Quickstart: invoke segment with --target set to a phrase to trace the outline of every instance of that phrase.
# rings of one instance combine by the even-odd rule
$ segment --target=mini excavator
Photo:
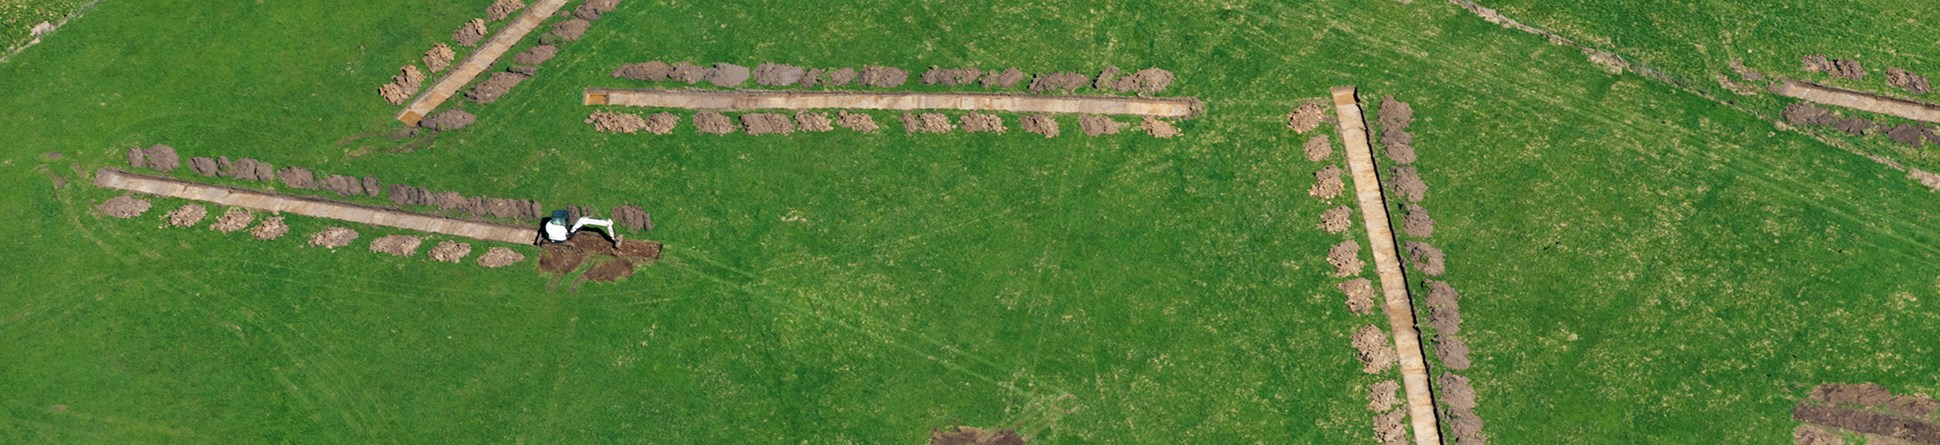
[[[621,236],[613,230],[613,220],[584,217],[578,218],[569,222],[570,216],[567,210],[555,210],[545,221],[536,239],[534,244],[561,244],[565,243],[583,229],[590,227],[595,228],[617,248],[621,246]]]

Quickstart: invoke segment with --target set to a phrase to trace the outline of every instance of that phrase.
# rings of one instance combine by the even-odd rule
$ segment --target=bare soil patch
[[[663,135],[670,134],[675,128],[680,120],[679,117],[671,113],[663,112],[650,115],[646,119],[647,124],[644,130],[650,133],[658,135]]]
[[[1830,69],[1832,65],[1827,56],[1823,54],[1804,55],[1801,61],[1802,65],[1801,70],[1809,72],[1824,72]]]
[[[1427,184],[1421,180],[1415,168],[1410,166],[1397,166],[1390,169],[1390,187],[1393,192],[1410,202],[1419,202],[1423,200],[1428,189]]]
[[[1059,136],[1060,132],[1059,124],[1054,117],[1048,114],[1031,114],[1023,116],[1020,120],[1020,125],[1025,132],[1042,135],[1047,138],[1053,138]]]
[[[1909,146],[1917,147],[1921,145],[1929,139],[1927,135],[1930,130],[1920,126],[1911,124],[1900,124],[1886,130],[1886,135],[1888,139],[1901,144]]]
[[[331,249],[336,249],[346,246],[356,239],[359,234],[354,230],[342,227],[329,227],[312,235],[309,241],[309,245]]]
[[[460,45],[468,47],[475,46],[487,35],[487,29],[484,20],[476,18],[467,22],[453,32],[452,36]]]
[[[1100,115],[1084,115],[1079,118],[1080,127],[1087,135],[1091,136],[1110,135],[1117,134],[1121,131],[1125,124],[1109,117]]]
[[[504,20],[525,7],[525,3],[520,0],[496,0],[486,8],[485,13],[488,20],[494,22]]]
[[[983,71],[973,67],[951,68],[932,67],[921,76],[922,82],[926,85],[957,86],[975,84],[982,75]]]
[[[1928,79],[1924,76],[1901,68],[1891,67],[1886,72],[1889,85],[1913,94],[1926,94],[1931,92]]]
[[[870,115],[858,113],[851,113],[845,110],[838,110],[837,115],[837,124],[848,129],[864,133],[873,133],[879,130],[879,126],[874,121]]]
[[[869,65],[863,68],[861,75],[861,83],[865,86],[884,88],[894,88],[902,85],[908,80],[908,72],[898,68]]]
[[[449,241],[442,241],[429,251],[429,255],[433,260],[442,262],[455,263],[461,262],[470,252],[472,248],[470,244],[461,242]]]
[[[1372,420],[1372,427],[1375,441],[1384,445],[1405,445],[1407,437],[1406,431],[1406,408],[1397,408],[1385,413],[1375,415]]]
[[[595,281],[614,281],[631,275],[636,266],[657,261],[660,256],[660,244],[649,241],[624,242],[617,248],[604,238],[596,235],[574,236],[564,244],[547,245],[539,261],[541,271],[562,275],[572,272],[590,259],[594,264],[584,278]]]
[[[619,0],[588,0],[573,11],[573,16],[586,20],[597,20],[605,14],[614,11],[617,7]]]
[[[1049,93],[1068,94],[1089,84],[1090,80],[1087,75],[1075,72],[1043,73],[1034,78],[1027,91],[1033,93]]]
[[[999,430],[986,430],[965,426],[955,426],[947,428],[932,430],[928,445],[1021,445],[1026,443],[1026,439],[1014,430],[1007,429]]]
[[[1441,276],[1445,271],[1445,266],[1443,254],[1441,250],[1425,242],[1407,241],[1404,245],[1405,254],[1411,266],[1416,270],[1430,276]]]
[[[828,70],[821,68],[809,68],[803,75],[797,84],[804,87],[812,87],[819,86],[826,83],[826,78]]]
[[[731,122],[728,117],[719,112],[708,110],[695,113],[693,120],[699,132],[706,134],[723,135],[734,131],[734,126]]]
[[[1386,412],[1403,402],[1396,394],[1400,387],[1397,381],[1391,380],[1384,380],[1369,385],[1369,402],[1367,406],[1369,411],[1378,412]]]
[[[438,43],[431,49],[426,52],[422,59],[428,70],[434,73],[441,72],[450,67],[455,58],[455,52],[447,45],[443,43]]]
[[[1407,103],[1396,100],[1391,96],[1385,96],[1382,101],[1377,112],[1377,121],[1384,128],[1407,128],[1412,124],[1414,113],[1412,106]]]
[[[803,131],[808,132],[828,132],[834,129],[833,120],[829,114],[825,112],[819,112],[803,111],[797,113],[795,117],[797,126]]]
[[[326,177],[323,183],[323,188],[343,196],[357,196],[363,194],[362,187],[362,181],[354,177],[333,174]]]
[[[484,254],[478,258],[479,265],[488,268],[498,268],[507,266],[521,262],[525,259],[524,255],[505,247],[492,247]]]
[[[283,216],[272,216],[265,219],[255,227],[251,229],[251,235],[256,238],[262,240],[271,240],[279,238],[288,233],[289,229],[285,223]]]
[[[165,215],[165,219],[168,225],[174,227],[186,227],[194,225],[198,223],[206,216],[207,212],[206,208],[197,204],[186,204]]]
[[[150,209],[152,205],[149,201],[124,194],[107,200],[95,208],[98,211],[113,218],[125,219],[138,216]]]
[[[1793,410],[1793,416],[1796,420],[1860,433],[1878,435],[1923,444],[1940,444],[1940,426],[1918,421],[1900,418],[1885,414],[1859,410],[1801,404]]]
[[[736,87],[747,81],[751,76],[750,70],[746,67],[727,63],[717,63],[705,78],[710,84],[720,87]]]
[[[831,86],[847,86],[854,82],[858,77],[858,73],[856,69],[847,67],[833,69],[828,71],[826,77],[826,85]]]
[[[465,94],[467,98],[479,104],[488,104],[493,103],[517,85],[527,79],[527,75],[511,72],[497,72],[483,82],[475,86]]]
[[[669,79],[690,84],[697,83],[706,78],[711,70],[707,68],[688,62],[683,62],[674,63],[668,77]]]
[[[1435,350],[1445,367],[1456,370],[1464,370],[1469,368],[1472,364],[1469,357],[1469,349],[1465,341],[1457,335],[1451,334],[1438,334],[1435,338]]]
[[[1157,68],[1147,68],[1117,80],[1111,88],[1119,92],[1137,92],[1142,95],[1150,95],[1159,93],[1168,88],[1174,79],[1174,75],[1169,71]]]
[[[1323,123],[1326,116],[1321,104],[1316,102],[1306,102],[1294,107],[1293,111],[1288,114],[1288,128],[1298,133],[1303,134],[1316,129]]]
[[[1375,293],[1370,280],[1366,278],[1356,278],[1339,283],[1337,287],[1344,294],[1347,308],[1353,313],[1359,315],[1368,315],[1374,306],[1374,299]]]
[[[229,207],[212,225],[210,229],[225,233],[231,233],[247,227],[254,220],[254,215],[246,209],[235,207]]]
[[[795,130],[793,121],[788,115],[773,113],[750,113],[739,116],[743,127],[748,134],[755,135],[777,134],[784,135],[792,134]]]
[[[438,131],[449,131],[467,127],[476,122],[476,116],[463,110],[449,109],[435,114],[419,122],[420,127]]]
[[[1365,262],[1358,257],[1361,247],[1356,241],[1350,239],[1342,242],[1330,248],[1327,261],[1335,267],[1335,277],[1345,277],[1359,275],[1365,266]]]
[[[986,88],[1012,88],[1022,81],[1025,76],[1023,72],[1017,68],[1011,67],[1000,72],[996,71],[992,71],[984,74],[981,83]]]
[[[1318,227],[1329,233],[1337,234],[1345,232],[1351,225],[1351,220],[1352,212],[1349,207],[1343,205],[1324,211],[1321,215],[1321,221]]]
[[[617,224],[635,231],[644,231],[651,230],[653,226],[650,215],[639,206],[631,205],[622,205],[615,207],[612,211],[612,217]]]
[[[1855,136],[1862,136],[1870,132],[1876,127],[1874,123],[1867,119],[1855,117],[1844,119],[1833,125],[1833,129]]]
[[[1172,122],[1150,116],[1143,116],[1141,125],[1142,129],[1156,138],[1167,139],[1177,136],[1180,132]]]
[[[773,86],[780,86],[799,84],[808,73],[806,69],[790,65],[771,63],[763,63],[756,68],[754,74],[755,81],[758,85]]]
[[[1432,237],[1434,230],[1434,222],[1425,208],[1419,205],[1410,203],[1403,206],[1403,230],[1408,236],[1416,238],[1427,238]]]
[[[1114,89],[1118,77],[1122,75],[1122,70],[1115,66],[1109,66],[1094,78],[1092,87],[1097,90],[1104,91],[1108,91]]]
[[[1441,373],[1437,379],[1437,384],[1443,391],[1440,400],[1449,412],[1471,412],[1477,405],[1477,398],[1469,378],[1453,373]]]
[[[1351,345],[1358,351],[1357,357],[1364,365],[1363,371],[1368,374],[1379,374],[1385,372],[1395,364],[1398,355],[1390,343],[1390,338],[1387,333],[1378,327],[1370,324],[1364,326],[1352,335]]]
[[[1333,165],[1327,165],[1315,173],[1316,183],[1310,187],[1310,196],[1326,200],[1336,198],[1344,189],[1343,170]]]
[[[544,63],[555,57],[558,53],[558,48],[553,45],[540,45],[525,50],[514,56],[514,62],[518,64],[529,65],[539,65]]]
[[[922,113],[917,115],[917,119],[920,125],[920,131],[924,133],[947,133],[955,130],[955,124],[945,115],[941,113]]]
[[[1428,292],[1425,298],[1425,303],[1432,308],[1443,307],[1454,309],[1459,307],[1459,301],[1460,297],[1457,291],[1451,286],[1445,282],[1434,280],[1425,280],[1424,285],[1428,288]]]
[[[1832,61],[1832,65],[1828,70],[1828,74],[1834,77],[1851,80],[1856,80],[1863,79],[1868,71],[1857,60],[1842,59]]]
[[[215,159],[207,157],[194,157],[189,160],[190,169],[197,174],[206,177],[216,177],[219,173],[219,167]]]
[[[626,64],[622,65],[611,74],[612,77],[643,81],[663,81],[669,79],[674,70],[673,66],[661,61],[649,61],[640,63]]]
[[[1004,133],[1006,129],[1001,119],[997,115],[978,113],[969,113],[960,117],[960,122],[965,131],[969,133]]]
[[[412,256],[423,241],[421,237],[405,235],[389,235],[373,240],[370,246],[370,251],[400,256]]]
[[[649,124],[645,118],[635,114],[604,111],[593,111],[584,122],[593,125],[595,131],[606,133],[617,133],[632,134],[647,128]]]
[[[1384,154],[1391,160],[1398,164],[1411,164],[1417,160],[1416,150],[1412,147],[1413,137],[1412,133],[1398,128],[1386,128],[1381,135],[1381,143],[1384,149]]]
[[[1837,434],[1813,425],[1799,425],[1794,432],[1794,445],[1845,445],[1843,437]]]
[[[1835,123],[1838,118],[1829,111],[1814,104],[1806,102],[1798,102],[1787,107],[1781,112],[1781,116],[1788,122],[1795,125],[1808,126],[1829,125]]]
[[[584,19],[574,18],[555,24],[549,33],[541,36],[540,42],[544,44],[552,44],[562,42],[571,42],[581,39],[590,26],[590,22]]]
[[[1332,146],[1330,138],[1326,134],[1321,134],[1309,139],[1303,146],[1304,153],[1309,161],[1318,162],[1328,159],[1332,153]]]

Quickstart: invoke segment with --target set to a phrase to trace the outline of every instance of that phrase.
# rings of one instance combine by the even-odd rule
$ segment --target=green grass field
[[[630,0],[498,103],[476,107],[481,122],[417,152],[355,155],[343,137],[396,125],[375,88],[489,2],[169,2],[106,2],[0,68],[0,182],[14,260],[0,299],[0,443],[371,442],[921,443],[933,426],[1019,426],[1042,443],[1370,443],[1364,384],[1347,335],[1373,318],[1346,313],[1322,257],[1337,237],[1313,228],[1324,205],[1306,196],[1313,169],[1282,119],[1294,101],[1346,83],[1409,100],[1449,281],[1461,290],[1481,414],[1495,443],[1777,443],[1791,434],[1790,405],[1817,382],[1867,381],[1935,395],[1940,359],[1927,339],[1940,330],[1940,236],[1936,195],[1874,163],[1646,78],[1606,76],[1574,51],[1492,26],[1443,2],[1181,2],[1143,6],[1081,1],[991,6],[950,3],[839,4],[781,1],[735,6]],[[904,136],[885,112],[885,134],[707,135],[601,135],[582,122],[581,88],[633,85],[606,75],[620,63],[648,60],[846,65],[1019,67],[1027,71],[1165,67],[1179,75],[1174,92],[1204,99],[1209,109],[1175,140],[1082,137],[1067,116],[1064,137],[1048,140],[1027,134]],[[158,229],[170,199],[137,220],[110,220],[88,209],[114,193],[49,180],[119,163],[126,146],[167,143],[189,155],[243,156],[443,190],[605,207],[635,201],[654,214],[668,258],[619,283],[574,283],[521,266],[497,270],[373,254],[364,248],[382,229],[335,253],[301,245],[324,221],[292,216],[292,236],[268,243],[203,229]]]

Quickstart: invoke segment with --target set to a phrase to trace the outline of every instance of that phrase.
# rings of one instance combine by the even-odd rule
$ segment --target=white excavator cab
[[[588,227],[598,228],[602,235],[614,243],[615,248],[619,247],[621,240],[619,235],[612,229],[613,221],[609,219],[601,219],[586,217],[581,217],[569,223],[570,214],[564,210],[555,210],[542,226],[539,243],[564,243],[579,232]]]

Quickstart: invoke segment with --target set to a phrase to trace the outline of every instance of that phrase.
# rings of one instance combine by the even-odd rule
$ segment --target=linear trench
[[[416,125],[420,120],[452,97],[462,88],[488,69],[506,52],[566,4],[568,0],[541,0],[526,8],[519,16],[493,36],[444,77],[418,96],[398,114],[397,119],[409,125]]]
[[[1398,259],[1398,252],[1375,163],[1373,151],[1368,139],[1363,115],[1354,86],[1335,87],[1332,93],[1339,123],[1339,129],[1371,251],[1384,300],[1384,312],[1388,319],[1398,355],[1407,406],[1417,445],[1441,445],[1439,429],[1427,366],[1415,320],[1415,314],[1404,271]]]
[[[721,110],[808,109],[937,110],[1003,111],[1008,112],[1131,115],[1177,118],[1195,117],[1203,111],[1203,103],[1195,98],[1167,98],[1088,96],[1034,96],[1010,94],[976,93],[849,92],[843,91],[739,91],[593,88],[585,90],[585,105],[600,105]]]
[[[1771,87],[1771,93],[1816,103],[1836,106],[1933,123],[1940,123],[1940,106],[1918,102],[1892,98],[1862,92],[1830,87],[1789,79]]]
[[[271,212],[279,212],[432,233],[516,244],[530,244],[535,237],[537,229],[465,220],[373,207],[350,203],[196,183],[131,173],[111,168],[104,168],[96,171],[94,184],[101,187],[153,195],[172,197]]]

